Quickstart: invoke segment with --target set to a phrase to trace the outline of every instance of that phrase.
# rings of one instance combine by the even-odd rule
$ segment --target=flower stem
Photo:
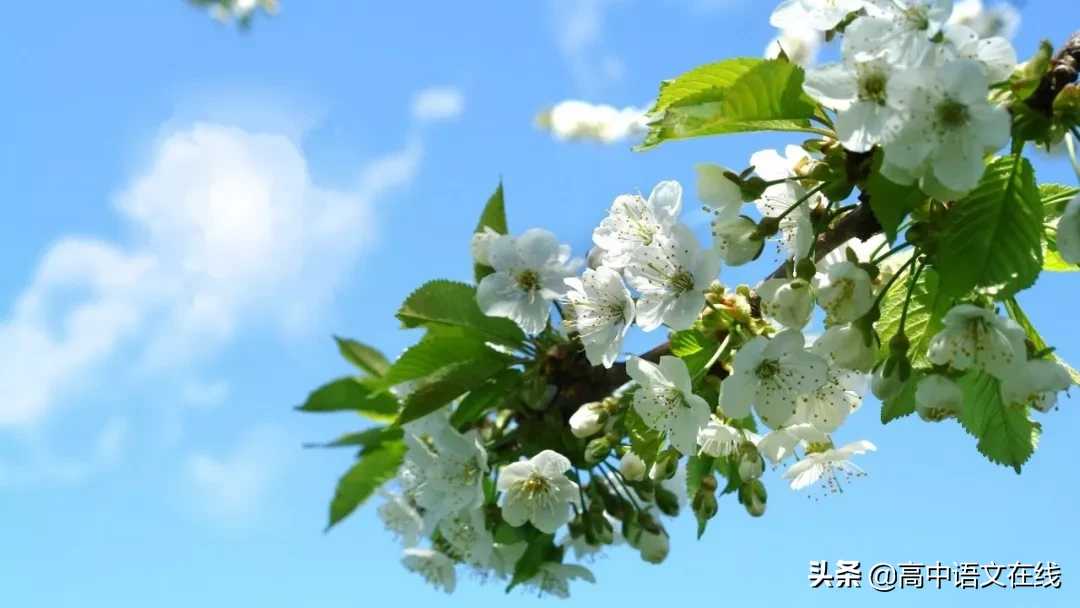
[[[777,220],[782,220],[802,204],[810,199],[815,195],[825,188],[827,184],[822,183],[812,189],[776,217]]]
[[[879,306],[881,301],[888,292],[899,277],[903,274],[906,269],[914,263],[915,258],[914,256],[906,262],[905,262],[889,280],[878,295],[874,304],[875,307]]]
[[[906,321],[906,317],[908,313],[910,303],[919,277],[922,271],[925,267],[926,263],[922,262],[917,267],[911,279],[902,310],[899,327],[899,334],[903,335]],[[917,251],[913,258],[917,257]]]
[[[892,248],[879,256],[873,258],[870,263],[875,265],[897,253],[902,251],[911,246],[911,244],[906,242]]]

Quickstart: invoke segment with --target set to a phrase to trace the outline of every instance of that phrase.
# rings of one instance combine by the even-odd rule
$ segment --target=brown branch
[[[1043,77],[1034,93],[1025,102],[1030,108],[1046,116],[1053,116],[1053,103],[1059,93],[1069,84],[1075,82],[1080,72],[1080,31],[1076,31],[1055,54],[1051,59],[1050,70]]]

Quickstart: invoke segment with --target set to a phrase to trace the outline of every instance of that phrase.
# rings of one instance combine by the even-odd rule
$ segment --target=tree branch
[[[1025,102],[1033,110],[1047,116],[1053,116],[1053,103],[1059,93],[1069,84],[1075,82],[1080,71],[1080,31],[1077,31],[1060,47],[1051,60],[1050,69],[1040,82],[1036,90]]]

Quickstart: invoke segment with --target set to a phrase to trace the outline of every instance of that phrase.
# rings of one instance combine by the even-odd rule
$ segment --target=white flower
[[[540,531],[551,534],[569,521],[571,504],[580,502],[578,485],[566,477],[565,473],[572,465],[566,457],[551,450],[544,450],[528,461],[515,462],[503,468],[499,473],[497,487],[503,494],[502,514],[506,522],[515,527],[520,526],[529,521]]]
[[[585,270],[581,279],[575,277],[564,280],[569,289],[564,310],[564,327],[578,333],[590,364],[610,367],[621,352],[623,341],[634,319],[635,313],[635,304],[619,273],[605,266],[595,270],[589,269]]]
[[[439,523],[438,528],[439,533],[449,544],[453,549],[452,553],[463,562],[476,565],[486,565],[490,561],[494,543],[492,535],[486,528],[482,509],[471,508],[457,513]]]
[[[832,433],[845,421],[848,415],[859,408],[866,389],[867,379],[863,373],[835,368],[829,368],[826,383],[821,387],[804,395],[800,396],[795,414],[789,424],[808,423],[826,433]]]
[[[870,372],[874,365],[877,354],[874,342],[868,345],[861,330],[850,324],[843,324],[830,326],[822,335],[817,338],[810,348],[811,352],[822,357],[832,366],[836,368],[864,372]]]
[[[907,380],[901,377],[901,365],[898,363],[889,364],[890,360],[886,360],[878,363],[873,369],[871,377],[871,391],[879,400],[884,401],[891,399],[900,394],[904,387]]]
[[[783,157],[776,149],[767,149],[758,151],[751,155],[750,161],[757,175],[767,181],[774,181],[806,176],[813,160],[809,153],[800,146],[794,145],[785,146]],[[773,189],[779,189],[782,184],[778,184],[769,187]]]
[[[773,11],[769,23],[778,28],[809,27],[822,31],[826,31],[835,28],[850,13],[860,10],[865,5],[865,0],[785,0]]]
[[[762,216],[777,217],[786,212],[783,218],[779,220],[780,242],[781,246],[788,251],[794,259],[799,260],[807,257],[814,240],[814,228],[810,217],[811,201],[806,199],[808,192],[804,187],[792,181],[769,187],[756,205]],[[824,201],[823,197],[816,195],[817,201]],[[788,209],[797,204],[796,208],[788,212]]]
[[[444,554],[430,549],[410,548],[404,551],[402,563],[408,570],[421,574],[427,582],[437,588],[441,588],[447,593],[453,593],[456,583],[456,576],[453,560]]]
[[[677,181],[664,181],[655,186],[648,200],[638,195],[620,195],[614,201],[607,216],[593,232],[593,242],[605,251],[604,264],[617,270],[630,263],[633,251],[640,247],[651,245],[657,236],[667,233],[676,222],[682,206],[682,187]]]
[[[816,59],[822,40],[820,31],[810,27],[788,27],[781,30],[779,36],[770,41],[764,52],[764,58],[769,59],[777,59],[782,51],[792,63],[805,67],[813,64]]]
[[[1007,110],[989,104],[987,78],[981,65],[976,61],[957,59],[937,70],[913,69],[898,73],[888,82],[888,102],[906,115],[904,127],[895,138],[884,146],[887,164],[922,177],[924,191],[936,181],[953,195],[969,191],[976,186],[984,171],[984,156],[1002,147],[1009,139],[1010,119]]]
[[[938,421],[951,417],[956,417],[963,406],[964,396],[962,391],[955,381],[950,378],[937,374],[931,374],[920,380],[916,387],[915,394],[916,409],[923,420]]]
[[[598,544],[594,545],[589,543],[584,534],[575,537],[572,535],[568,534],[559,542],[559,546],[573,550],[574,558],[578,561],[592,562],[595,556],[603,550],[603,544]]]
[[[406,426],[405,439],[409,448],[406,461],[408,473],[403,475],[403,486],[407,494],[424,512],[425,519],[430,522],[438,522],[454,512],[480,507],[483,503],[483,477],[488,469],[486,452],[475,437],[462,435],[451,428],[443,415],[436,414]]]
[[[569,263],[569,247],[559,245],[554,235],[543,229],[530,229],[517,238],[501,235],[491,243],[488,256],[495,273],[482,278],[477,290],[477,299],[480,309],[490,316],[503,317],[513,320],[527,333],[538,333],[544,329],[548,321],[551,302],[565,295],[567,288],[565,279],[573,276],[577,264]]]
[[[805,339],[800,331],[785,330],[769,340],[760,335],[744,345],[735,355],[732,375],[721,383],[720,405],[726,415],[733,418],[742,418],[749,415],[753,406],[763,423],[770,428],[777,428],[794,415],[799,397],[823,386],[827,379],[828,365],[822,358],[804,350]]]
[[[814,278],[814,287],[817,295],[818,303],[827,314],[827,324],[852,322],[864,315],[873,307],[874,299],[872,280],[867,272],[854,263],[846,261],[830,265],[824,273],[818,273]]]
[[[737,183],[728,178],[726,174],[735,174],[727,168],[708,163],[700,163],[693,166],[697,174],[697,184],[698,198],[709,206],[716,209],[717,220],[727,220],[738,216],[743,204],[741,188]]]
[[[814,309],[814,301],[809,284],[804,280],[770,279],[761,284],[756,290],[761,299],[762,312],[772,318],[785,327],[795,329],[801,329],[808,324]]]
[[[548,594],[563,599],[569,598],[569,581],[580,579],[590,583],[595,583],[595,578],[589,570],[582,566],[574,564],[566,564],[548,562],[541,564],[536,575],[525,584],[531,587],[535,587],[542,594]]]
[[[418,543],[420,535],[423,529],[423,521],[419,513],[402,497],[380,488],[376,492],[386,500],[378,507],[377,513],[387,529],[400,539],[403,547],[413,547]]]
[[[893,66],[881,57],[861,61],[849,60],[842,63],[832,63],[807,71],[804,88],[808,95],[836,112],[836,132],[839,143],[849,150],[857,152],[866,152],[895,138],[903,125],[903,115],[887,102],[888,83],[895,72]]]
[[[750,262],[757,258],[763,250],[765,240],[754,237],[757,227],[756,223],[751,219],[742,216],[729,220],[714,221],[712,225],[712,233],[714,237],[714,250],[728,266],[739,266]]]
[[[871,442],[863,440],[846,445],[840,448],[832,449],[807,454],[804,459],[792,465],[784,474],[784,479],[791,479],[791,488],[795,490],[801,490],[814,484],[823,478],[831,490],[838,488],[837,472],[844,474],[849,482],[854,477],[866,475],[861,469],[849,461],[850,457],[854,455],[860,455],[868,451],[875,451],[876,447]]]
[[[1064,212],[1057,224],[1056,237],[1056,243],[1059,253],[1064,261],[1071,264],[1080,264],[1080,196],[1076,196],[1066,206]]]
[[[992,311],[968,304],[960,304],[950,309],[943,319],[944,328],[931,340],[926,358],[934,365],[948,365],[958,370],[981,368],[999,379],[1006,378],[1020,365],[1026,361],[1026,332],[1012,320],[998,316]]]
[[[952,0],[867,0],[866,7],[868,16],[861,17],[851,24],[848,33],[855,29],[852,39],[856,41],[857,59],[883,52],[899,67],[909,68],[921,65],[932,49],[932,39],[939,33],[952,12]]]
[[[608,412],[606,406],[601,402],[593,402],[582,405],[570,418],[569,423],[573,436],[580,438],[586,438],[596,434],[603,429],[608,419]]]
[[[501,234],[485,225],[483,230],[473,234],[470,244],[470,251],[476,263],[486,266],[491,266],[489,255],[491,245]]]
[[[985,6],[981,0],[961,0],[955,4],[953,13],[947,24],[951,28],[957,26],[965,26],[976,31],[978,35],[983,38],[998,36],[1009,38],[1014,36],[1021,20],[1020,14],[1014,6],[1008,2],[998,2],[992,7]]]
[[[671,445],[685,455],[693,455],[696,451],[698,431],[709,422],[710,408],[705,400],[692,392],[691,379],[685,362],[675,356],[663,356],[658,365],[637,357],[631,357],[627,363],[627,374],[641,386],[634,394],[633,406],[646,425],[653,429],[666,432]]]
[[[712,416],[707,426],[698,432],[697,440],[701,453],[717,458],[726,457],[737,452],[744,439],[739,430],[722,422],[718,417]]]
[[[644,479],[646,472],[646,466],[643,460],[636,454],[631,451],[627,451],[621,459],[619,467],[620,473],[629,481],[640,481]]]
[[[810,443],[826,443],[830,440],[827,435],[812,425],[804,423],[779,428],[767,434],[758,441],[757,446],[760,453],[770,460],[773,464],[777,464],[794,454],[794,449],[800,445],[805,446]]]
[[[668,236],[657,236],[650,245],[638,247],[632,254],[630,263],[626,268],[627,280],[633,288],[642,293],[637,303],[637,323],[644,331],[650,331],[665,323],[672,330],[681,330],[690,328],[705,306],[705,291],[719,275],[720,261],[712,251],[702,250],[695,235],[684,224],[675,224]]]
[[[1029,405],[1042,412],[1048,412],[1056,405],[1058,392],[1067,390],[1074,384],[1068,370],[1058,362],[1045,359],[1034,359],[1027,362],[1001,381],[1000,390],[1003,401],[1008,405],[1017,404]]]
[[[937,47],[939,55],[938,65],[958,59],[974,60],[983,66],[989,83],[994,84],[1008,80],[1017,65],[1017,54],[1011,43],[1002,37],[981,38],[973,29],[962,26],[954,26],[945,31],[944,43]]]

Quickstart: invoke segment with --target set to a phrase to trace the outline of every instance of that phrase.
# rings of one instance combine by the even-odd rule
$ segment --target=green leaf
[[[1056,244],[1056,231],[1047,230],[1044,245],[1043,253],[1044,259],[1043,266],[1043,270],[1054,272],[1073,272],[1080,271],[1080,265],[1070,264],[1062,258]]]
[[[647,467],[651,467],[655,462],[663,443],[664,437],[663,433],[648,427],[634,408],[629,406],[623,420],[624,427],[630,440],[631,450],[643,460]]]
[[[405,401],[401,412],[393,423],[396,428],[438,410],[506,368],[506,361],[497,359],[477,359],[479,360],[464,361],[445,367],[427,378],[409,394]]]
[[[323,413],[347,411],[354,411],[376,421],[383,422],[394,421],[400,404],[395,396],[366,384],[363,379],[352,377],[343,377],[324,385],[311,393],[305,403],[297,408],[301,412]]]
[[[1011,467],[1019,474],[1023,465],[1033,453],[1041,434],[1041,425],[1031,420],[1028,414],[1028,408],[1023,406],[1007,406],[1001,398],[999,380],[981,371],[968,373],[959,381],[965,397],[965,402],[959,418],[962,425],[967,431],[978,439],[977,449],[992,462]]]
[[[341,354],[349,362],[372,376],[379,377],[385,374],[390,365],[385,356],[377,350],[355,340],[334,336]]]
[[[894,183],[883,176],[877,168],[880,164],[880,160],[875,158],[875,167],[867,182],[866,192],[869,197],[871,210],[881,226],[890,242],[894,241],[897,237],[898,229],[908,214],[923,204],[927,198],[917,185],[904,186]],[[878,157],[884,156],[879,153]]]
[[[1045,221],[1050,222],[1056,221],[1064,212],[1065,206],[1074,198],[1080,194],[1080,187],[1074,187],[1053,183],[1045,183],[1038,186],[1040,199],[1042,202]]]
[[[915,392],[918,382],[924,377],[925,373],[918,371],[913,371],[899,394],[891,399],[882,402],[881,419],[882,424],[886,424],[894,420],[911,415],[916,411]]]
[[[520,584],[528,581],[535,577],[543,563],[547,562],[554,549],[553,535],[537,534],[530,541],[525,551],[515,565],[512,580],[506,589],[507,593]]]
[[[466,284],[444,280],[436,280],[427,283],[411,294],[406,300],[396,315],[405,328],[439,325],[467,328],[476,331],[489,340],[515,347],[523,343],[524,335],[521,329],[509,319],[486,316],[477,305],[475,287]]]
[[[483,384],[470,391],[461,401],[451,416],[450,421],[455,428],[459,428],[482,417],[488,410],[498,407],[522,382],[523,374],[517,369],[510,368],[503,370]]]
[[[445,367],[463,362],[484,359],[500,360],[504,367],[510,363],[511,357],[488,347],[483,339],[472,335],[438,337],[423,340],[406,350],[393,364],[379,383],[384,386],[394,386],[408,381],[426,377]]]
[[[324,444],[308,444],[304,447],[334,448],[339,447],[362,447],[361,454],[365,454],[389,442],[403,439],[403,431],[399,428],[380,426],[358,432],[346,434],[331,442]]]
[[[671,335],[670,340],[672,354],[676,355],[686,363],[691,378],[696,379],[701,376],[721,345],[715,336],[706,334],[696,329],[691,329],[675,332]]]
[[[1004,306],[1009,317],[1019,325],[1025,332],[1029,341],[1031,342],[1036,352],[1045,351],[1049,346],[1036,329],[1019,304],[1013,297],[1004,302]],[[1058,362],[1065,367],[1074,383],[1080,384],[1080,373],[1055,354],[1051,354],[1049,358]]]
[[[931,367],[926,355],[931,340],[943,327],[942,319],[953,304],[953,299],[940,290],[941,281],[937,273],[928,267],[923,269],[914,288],[905,324],[905,333],[910,343],[909,356],[914,367]],[[881,316],[876,326],[882,345],[881,356],[887,355],[889,341],[899,331],[903,305],[907,295],[911,278],[909,273],[907,277],[901,277],[883,299],[881,305]]]
[[[989,288],[998,298],[1007,297],[1033,284],[1042,268],[1043,207],[1035,181],[1035,175],[1030,163],[1019,155],[998,158],[990,162],[977,188],[954,204],[946,214],[937,252],[935,265],[941,276],[941,288],[957,298],[966,296],[976,287]]]
[[[364,456],[339,480],[335,494],[330,506],[328,530],[348,516],[367,500],[380,486],[395,476],[404,458],[407,448],[403,441],[386,442],[380,447],[369,452]]]
[[[750,70],[766,60],[755,58],[734,58],[727,60],[703,65],[687,72],[676,78],[662,81],[657,101],[647,114],[656,114],[672,104],[705,91],[714,91],[718,94],[732,85]]]
[[[703,455],[689,457],[686,465],[687,497],[692,500],[698,492],[702,478],[712,473],[715,466],[715,460],[712,456]]]
[[[500,234],[508,234],[508,228],[505,213],[504,191],[501,179],[496,190],[489,199],[484,208],[474,233],[483,233],[486,227]],[[474,272],[475,280],[477,284],[486,276],[494,273],[494,269],[486,265],[474,263]]]
[[[776,59],[762,61],[748,70],[727,88],[711,88],[689,95],[669,104],[664,110],[663,116],[650,124],[650,131],[637,150],[648,149],[666,141],[727,133],[762,131],[806,131],[810,126],[810,120],[817,106],[803,93],[802,86],[805,74],[802,68],[787,61]]]

